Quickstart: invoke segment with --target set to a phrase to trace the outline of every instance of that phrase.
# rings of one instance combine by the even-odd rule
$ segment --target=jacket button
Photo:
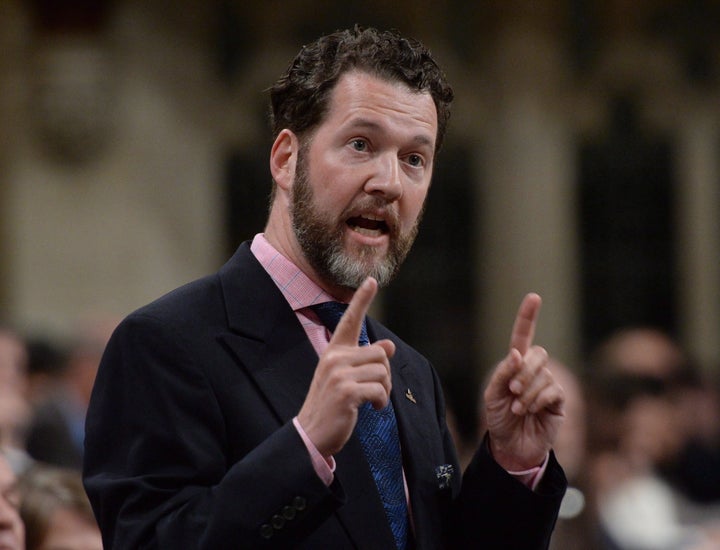
[[[296,510],[294,507],[290,506],[285,506],[282,510],[281,514],[283,518],[289,521],[293,520],[296,516]]]
[[[301,511],[305,510],[307,504],[306,499],[300,496],[296,496],[292,501],[292,505],[297,511]]]
[[[274,533],[274,530],[272,526],[268,524],[263,524],[260,529],[260,533],[261,537],[267,540],[273,537]]]
[[[285,519],[281,516],[276,514],[272,517],[271,522],[273,528],[277,530],[281,530],[285,525]]]

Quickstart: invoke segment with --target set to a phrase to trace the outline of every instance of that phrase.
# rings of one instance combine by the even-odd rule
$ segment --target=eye
[[[422,156],[417,154],[412,154],[407,156],[407,163],[414,167],[422,167],[424,164],[424,160]]]
[[[368,147],[367,141],[361,138],[356,138],[350,141],[350,143],[354,150],[361,152],[367,151]]]
[[[11,506],[16,509],[20,509],[21,499],[20,493],[17,488],[13,486],[6,491],[0,498],[2,498]]]

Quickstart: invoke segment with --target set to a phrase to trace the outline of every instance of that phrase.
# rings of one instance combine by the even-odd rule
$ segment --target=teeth
[[[364,228],[357,226],[352,226],[352,229],[357,232],[363,235],[370,236],[377,236],[382,234],[382,231],[378,229],[370,229]]]
[[[348,226],[362,235],[371,236],[379,236],[389,231],[386,223],[384,217],[371,214],[354,217],[347,220]]]

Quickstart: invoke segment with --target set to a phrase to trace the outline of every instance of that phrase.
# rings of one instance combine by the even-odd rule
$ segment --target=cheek
[[[412,227],[416,222],[423,212],[423,208],[427,194],[427,190],[409,190],[404,195],[400,210],[400,214],[402,221],[404,227]]]
[[[334,170],[326,169],[324,170],[314,170],[308,182],[312,189],[315,204],[324,211],[333,211],[341,209],[348,205],[358,193],[358,185],[353,184],[354,179],[347,169]]]

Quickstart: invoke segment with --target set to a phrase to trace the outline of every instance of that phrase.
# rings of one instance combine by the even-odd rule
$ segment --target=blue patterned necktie
[[[359,408],[356,430],[378,490],[393,534],[398,548],[406,549],[408,534],[408,513],[402,473],[402,461],[397,424],[392,404],[390,400],[384,409],[376,411],[368,401]],[[333,333],[348,305],[337,302],[326,302],[312,306],[312,308],[329,331]],[[370,344],[364,320],[358,342],[361,346]]]

